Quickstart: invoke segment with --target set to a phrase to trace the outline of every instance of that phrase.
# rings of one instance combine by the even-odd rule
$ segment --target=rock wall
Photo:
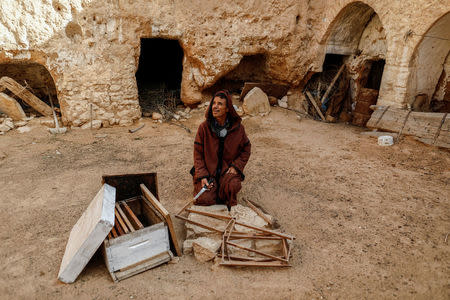
[[[187,104],[193,104],[205,99],[205,91],[229,73],[232,78],[237,74],[251,74],[244,68],[230,74],[240,63],[244,56],[263,55],[265,59],[264,78],[275,82],[287,84],[295,90],[304,83],[304,78],[321,69],[332,28],[345,28],[336,26],[342,18],[342,11],[351,4],[351,10],[358,12],[358,7],[368,6],[378,15],[379,23],[373,19],[367,28],[382,25],[386,38],[385,42],[378,40],[376,49],[385,49],[386,66],[379,97],[379,103],[403,106],[406,102],[411,58],[422,37],[434,22],[447,12],[450,2],[446,0],[426,0],[404,1],[370,0],[362,2],[344,0],[330,1],[325,0],[309,1],[303,0],[269,1],[255,0],[213,1],[191,0],[160,0],[156,1],[134,0],[55,0],[49,1],[13,0],[0,2],[0,63],[39,63],[47,69],[54,81],[64,123],[79,126],[88,121],[91,105],[94,112],[94,119],[102,121],[103,126],[130,124],[141,115],[135,76],[140,52],[140,39],[153,37],[179,40],[184,52],[181,93],[182,101]],[[359,37],[349,36],[354,43],[373,40],[373,36],[361,32]],[[413,34],[405,36],[411,30]]]

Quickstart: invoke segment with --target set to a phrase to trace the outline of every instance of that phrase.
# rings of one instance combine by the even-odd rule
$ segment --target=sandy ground
[[[450,231],[450,152],[423,145],[408,138],[391,147],[379,147],[375,138],[361,135],[363,129],[343,124],[327,124],[299,117],[292,112],[274,108],[268,116],[245,119],[244,124],[252,143],[252,155],[246,170],[247,177],[240,195],[258,202],[278,220],[283,230],[296,236],[292,261],[293,267],[288,269],[232,269],[198,262],[191,256],[183,256],[177,264],[167,264],[117,283],[113,283],[100,256],[96,255],[74,284],[62,284],[56,279],[70,230],[101,186],[101,175],[143,172],[158,172],[160,200],[172,212],[176,212],[191,196],[191,178],[188,172],[192,164],[193,135],[202,118],[200,111],[185,123],[193,132],[189,134],[181,128],[170,124],[154,124],[147,118],[143,129],[133,134],[128,133],[128,128],[110,128],[93,131],[72,129],[67,135],[51,136],[36,120],[31,132],[22,134],[15,131],[0,137],[0,263],[0,294],[2,298],[35,299],[62,298],[101,299],[119,298],[124,299],[206,298],[293,299],[378,298],[450,299],[450,237],[446,238]],[[182,224],[176,220],[175,225],[181,236]]]

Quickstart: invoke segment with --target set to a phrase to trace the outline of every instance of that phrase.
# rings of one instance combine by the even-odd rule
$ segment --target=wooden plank
[[[105,183],[72,229],[69,237],[58,275],[58,279],[66,283],[74,282],[83,269],[110,232],[114,225],[114,216],[115,188],[106,184]]]
[[[130,277],[137,274],[158,266],[171,260],[173,256],[171,251],[165,252],[133,265],[133,267],[111,273],[111,275],[114,281],[119,281]]]
[[[371,116],[371,117],[367,123],[366,122],[366,127],[373,129],[373,128],[377,128],[378,124],[383,117],[386,112],[389,108],[389,106],[379,106],[373,105],[369,107],[372,109],[374,109],[374,111]]]
[[[411,135],[422,138],[430,139],[434,140],[436,134],[440,129],[446,113],[440,113],[418,112],[411,112],[405,124],[403,131],[403,135]]]
[[[266,236],[248,235],[233,235],[233,234],[229,237],[232,239],[253,239],[270,240],[282,240],[283,238],[276,236]]]
[[[134,232],[135,230],[133,226],[129,220],[126,215],[121,208],[118,202],[117,204],[116,202],[115,207],[116,209],[122,218],[123,220],[126,224],[128,228],[131,232]]]
[[[18,83],[14,79],[5,76],[0,79],[0,86],[3,86],[20,98],[34,109],[41,114],[45,116],[52,116],[52,110],[50,106],[49,106],[38,98],[24,87]]]
[[[123,230],[125,234],[129,233],[130,232],[126,225],[124,221],[121,217],[120,214],[119,214],[117,209],[115,209],[115,215],[116,219],[120,225],[120,226]]]
[[[144,184],[141,184],[140,187],[142,192],[145,197],[161,214],[165,220],[168,226],[171,237],[172,242],[174,246],[177,256],[181,256],[182,254],[181,248],[179,246],[175,231],[171,217],[169,213]]]
[[[269,254],[253,249],[243,246],[240,245],[235,243],[225,241],[227,242],[225,243],[231,246],[239,248],[247,251],[256,253],[260,255],[268,257],[272,259],[277,260],[284,262],[288,262],[288,260],[283,258],[279,257]]]
[[[258,216],[259,216],[264,220],[272,227],[273,225],[273,220],[270,218],[265,214],[258,208],[252,203],[246,199],[244,199],[249,207],[256,212]]]
[[[316,102],[314,98],[310,93],[309,91],[306,91],[306,95],[309,100],[313,105],[313,106],[323,121],[325,121],[325,118],[321,110]]]
[[[177,215],[181,215],[186,209],[190,207],[194,204],[194,200],[189,200],[177,214]]]
[[[121,203],[129,219],[133,225],[134,226],[138,229],[141,229],[145,227],[142,224],[130,208],[127,203],[123,202],[125,203]]]
[[[231,261],[236,260],[245,261],[249,261],[264,262],[273,261],[273,259],[269,258],[257,258],[245,256],[230,255],[228,256],[230,260]],[[223,258],[223,255],[219,253],[217,256]]]
[[[450,148],[450,115],[447,115],[441,127],[440,133],[439,134],[435,142],[435,146]]]
[[[345,64],[343,64],[340,68],[338,72],[333,79],[322,98],[320,102],[323,104],[326,98],[331,91],[335,83],[343,71],[345,67]]]
[[[26,115],[23,110],[19,103],[13,98],[11,97],[6,94],[0,92],[0,110],[14,120],[22,120],[26,118]]]
[[[259,267],[291,267],[291,265],[277,261],[269,262],[249,261],[227,261],[219,263],[219,265],[226,266],[234,266]]]

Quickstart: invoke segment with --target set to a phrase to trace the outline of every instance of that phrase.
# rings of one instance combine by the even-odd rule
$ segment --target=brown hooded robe
[[[200,124],[195,138],[194,147],[194,170],[193,174],[194,188],[194,196],[202,189],[201,180],[205,178],[214,180],[214,185],[210,190],[203,193],[195,202],[196,205],[212,205],[218,203],[223,203],[230,207],[237,204],[237,194],[241,188],[241,183],[244,179],[244,168],[250,156],[251,150],[251,144],[246,134],[240,118],[233,107],[230,94],[226,91],[219,91],[214,96],[205,114],[206,120]],[[228,109],[227,117],[230,124],[225,138],[219,138],[217,134],[212,130],[212,124],[214,120],[212,113],[212,109],[213,99],[220,93],[225,94],[227,98],[226,102]],[[219,158],[222,146],[223,148],[222,163],[220,174],[217,172],[220,167]],[[232,165],[236,170],[238,174],[225,174]]]

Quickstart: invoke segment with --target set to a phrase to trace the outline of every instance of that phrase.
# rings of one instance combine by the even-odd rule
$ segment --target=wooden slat
[[[246,199],[244,199],[249,207],[256,212],[258,216],[259,216],[264,220],[272,227],[273,225],[273,221],[268,217],[258,208],[252,203]]]
[[[289,261],[283,258],[268,254],[261,251],[260,251],[246,247],[242,246],[241,245],[230,242],[226,242],[226,244],[245,250],[256,253],[260,255],[265,256],[271,258],[275,260],[278,260],[283,262],[287,262]]]
[[[118,222],[116,218],[115,225],[116,226],[114,226],[116,230],[116,231],[120,237],[121,236],[125,234],[125,232],[124,231]]]
[[[118,202],[117,204],[116,202],[115,207],[116,209],[119,213],[123,220],[126,224],[128,228],[131,232],[134,232],[135,230],[133,226],[129,220],[126,215],[121,208]]]
[[[118,236],[118,235],[114,227],[111,229],[111,232],[113,236],[113,238],[117,238]]]
[[[244,223],[236,221],[236,225],[239,225],[253,229],[258,230],[262,232],[288,239],[294,239],[294,237],[286,234],[280,233],[276,231],[266,229],[259,227],[254,226]],[[187,209],[186,211],[198,214],[217,218],[227,220],[229,220],[233,218],[231,216],[227,216],[210,213],[198,211],[191,209]]]
[[[176,217],[190,223],[203,228],[220,233],[223,233],[223,231],[216,228],[205,225],[191,220],[185,217],[178,215],[174,216]]]
[[[5,76],[0,79],[0,85],[8,89],[18,97],[35,109],[36,111],[45,116],[52,116],[52,110],[50,106],[49,106],[38,98],[24,87],[11,78]]]
[[[232,235],[234,234],[230,235],[230,239],[253,239],[270,240],[283,240],[283,238],[276,236],[266,236],[248,235]]]
[[[267,262],[269,261],[273,262],[274,260],[270,258],[257,258],[245,256],[230,255],[228,256],[232,262],[233,260],[248,261],[263,262]],[[223,258],[222,256],[223,255],[219,253],[217,256]]]
[[[181,256],[182,254],[181,250],[178,244],[178,242],[173,224],[171,217],[169,213],[164,207],[150,191],[144,184],[140,184],[140,187],[142,192],[145,197],[161,214],[165,220],[167,224],[173,245],[175,249],[177,256]]]
[[[250,261],[227,261],[219,263],[219,265],[228,266],[238,266],[257,267],[291,267],[291,265],[277,261],[268,262]]]
[[[120,214],[119,214],[117,209],[115,209],[115,215],[116,219],[120,225],[120,226],[123,230],[125,234],[129,233],[129,230],[121,217]]]
[[[127,203],[122,203],[122,205],[125,211],[133,225],[134,226],[139,229],[145,228],[130,208]]]

